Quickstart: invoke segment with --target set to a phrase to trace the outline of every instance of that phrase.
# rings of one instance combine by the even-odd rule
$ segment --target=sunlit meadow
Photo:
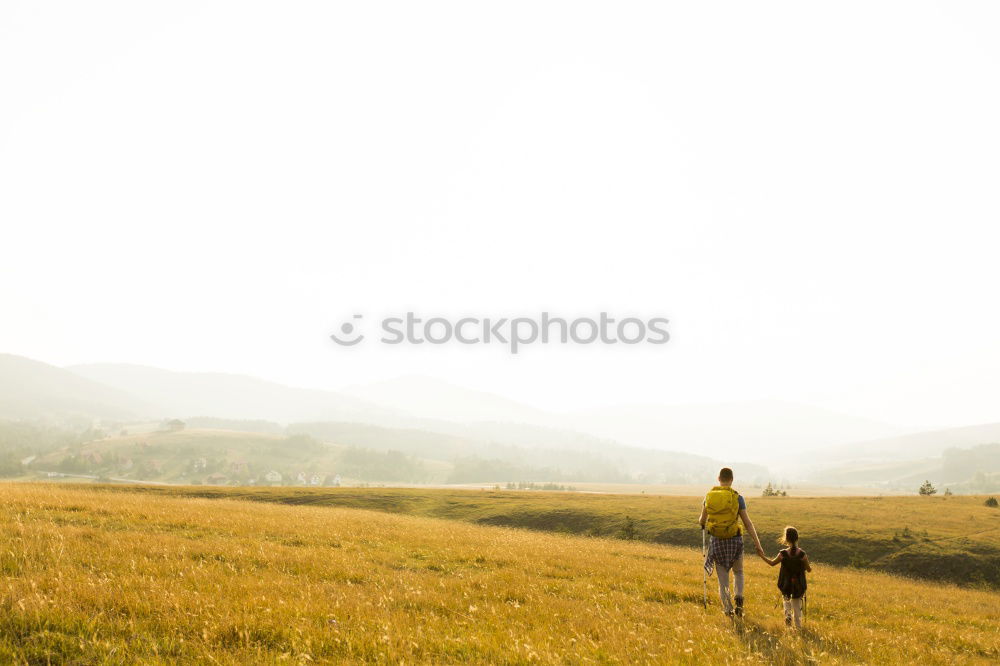
[[[735,624],[723,617],[710,593],[708,609],[702,608],[703,583],[698,550],[610,539],[551,534],[354,509],[156,496],[39,484],[2,484],[0,494],[4,507],[0,554],[0,661],[7,663],[292,663],[296,662],[479,663],[986,663],[1000,660],[1000,627],[996,594],[816,564],[805,629],[797,635],[784,628],[771,570],[757,560],[748,561],[748,618]]]

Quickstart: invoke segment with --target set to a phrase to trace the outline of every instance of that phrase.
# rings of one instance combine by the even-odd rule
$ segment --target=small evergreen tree
[[[925,480],[925,481],[920,487],[918,491],[920,495],[927,496],[931,495],[936,494],[937,490],[933,486],[929,480]]]
[[[763,497],[783,497],[787,496],[787,491],[782,489],[776,489],[770,481],[765,489],[761,492]]]
[[[986,507],[996,508],[1000,507],[1000,502],[994,497],[990,497],[984,503]]]
[[[618,536],[620,539],[629,540],[636,540],[638,536],[634,520],[630,516],[626,515],[625,521],[620,530]]]

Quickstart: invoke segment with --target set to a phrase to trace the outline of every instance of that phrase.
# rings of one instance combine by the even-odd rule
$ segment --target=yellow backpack
[[[740,532],[738,521],[739,506],[738,493],[730,487],[720,486],[715,486],[706,495],[705,504],[707,511],[706,530],[716,538],[727,539],[737,536]]]

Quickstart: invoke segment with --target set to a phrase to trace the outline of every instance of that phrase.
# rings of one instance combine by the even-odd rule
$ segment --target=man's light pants
[[[719,566],[715,566],[718,579],[720,600],[726,613],[732,612],[733,606],[729,591],[729,571]],[[736,597],[743,597],[744,585],[743,556],[741,555],[733,564],[732,570],[734,575]]]

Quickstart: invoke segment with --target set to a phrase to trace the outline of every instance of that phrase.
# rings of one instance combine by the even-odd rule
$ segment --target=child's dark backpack
[[[793,554],[790,549],[784,549],[779,572],[778,587],[784,597],[799,598],[804,595],[807,587],[805,565],[805,552],[800,549],[796,548]]]

